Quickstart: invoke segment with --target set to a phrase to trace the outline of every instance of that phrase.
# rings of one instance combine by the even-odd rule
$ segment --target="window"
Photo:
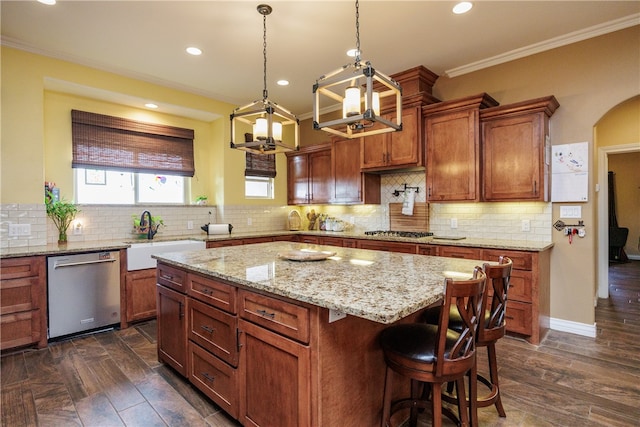
[[[76,187],[77,203],[84,204],[141,204],[152,203],[181,204],[185,203],[185,178],[177,175],[139,173],[110,170],[100,170],[76,168]]]
[[[249,176],[245,176],[245,198],[260,198],[273,199],[273,179],[267,177]]]

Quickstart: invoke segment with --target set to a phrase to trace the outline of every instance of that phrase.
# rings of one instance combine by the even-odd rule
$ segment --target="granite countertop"
[[[445,277],[470,278],[475,265],[482,265],[482,261],[437,257],[286,242],[274,242],[185,252],[175,252],[152,256],[160,261],[211,277],[229,281],[238,285],[326,308],[385,324],[392,323],[437,301],[442,296]],[[331,252],[336,254],[325,260],[317,261],[291,261],[278,256],[289,251],[302,249]]]
[[[216,241],[220,240],[254,238],[287,235],[315,235],[319,236],[373,240],[380,241],[390,241],[421,244],[476,247],[481,248],[494,248],[510,250],[543,251],[553,247],[553,242],[538,242],[490,239],[468,238],[460,240],[436,239],[432,237],[415,238],[405,237],[372,236],[349,231],[339,232],[302,230],[298,231],[276,230],[275,231],[235,233],[216,235],[207,235],[203,233],[183,236],[157,236],[152,241],[196,240],[205,241]],[[135,243],[145,243],[150,241],[143,239],[129,239],[124,240],[89,241],[85,242],[70,242],[65,245],[50,244],[41,246],[29,246],[0,249],[0,259],[27,256],[50,255],[62,255],[72,253],[95,251],[117,250],[126,248]]]

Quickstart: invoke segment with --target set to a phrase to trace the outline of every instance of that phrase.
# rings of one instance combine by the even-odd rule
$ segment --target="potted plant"
[[[201,195],[197,197],[195,201],[197,205],[206,205],[208,200],[208,197],[205,195]]]
[[[52,219],[58,231],[58,243],[63,244],[67,242],[67,231],[76,214],[80,211],[76,205],[68,202],[63,199],[56,200],[51,195],[45,199],[46,211],[48,217]]]

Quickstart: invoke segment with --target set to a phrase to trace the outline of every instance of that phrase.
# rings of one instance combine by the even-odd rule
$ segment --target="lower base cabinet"
[[[156,268],[127,272],[125,276],[125,296],[126,300],[125,313],[125,318],[127,323],[150,319],[156,317]]]
[[[159,360],[166,363],[182,375],[187,377],[187,323],[185,315],[187,299],[185,295],[173,290],[157,284],[157,336],[158,356]]]

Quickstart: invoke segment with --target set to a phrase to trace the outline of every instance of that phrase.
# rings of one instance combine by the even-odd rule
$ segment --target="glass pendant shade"
[[[343,102],[343,118],[351,117],[352,116],[361,114],[360,107],[361,97],[360,88],[351,86],[346,88],[345,92],[345,96]]]

